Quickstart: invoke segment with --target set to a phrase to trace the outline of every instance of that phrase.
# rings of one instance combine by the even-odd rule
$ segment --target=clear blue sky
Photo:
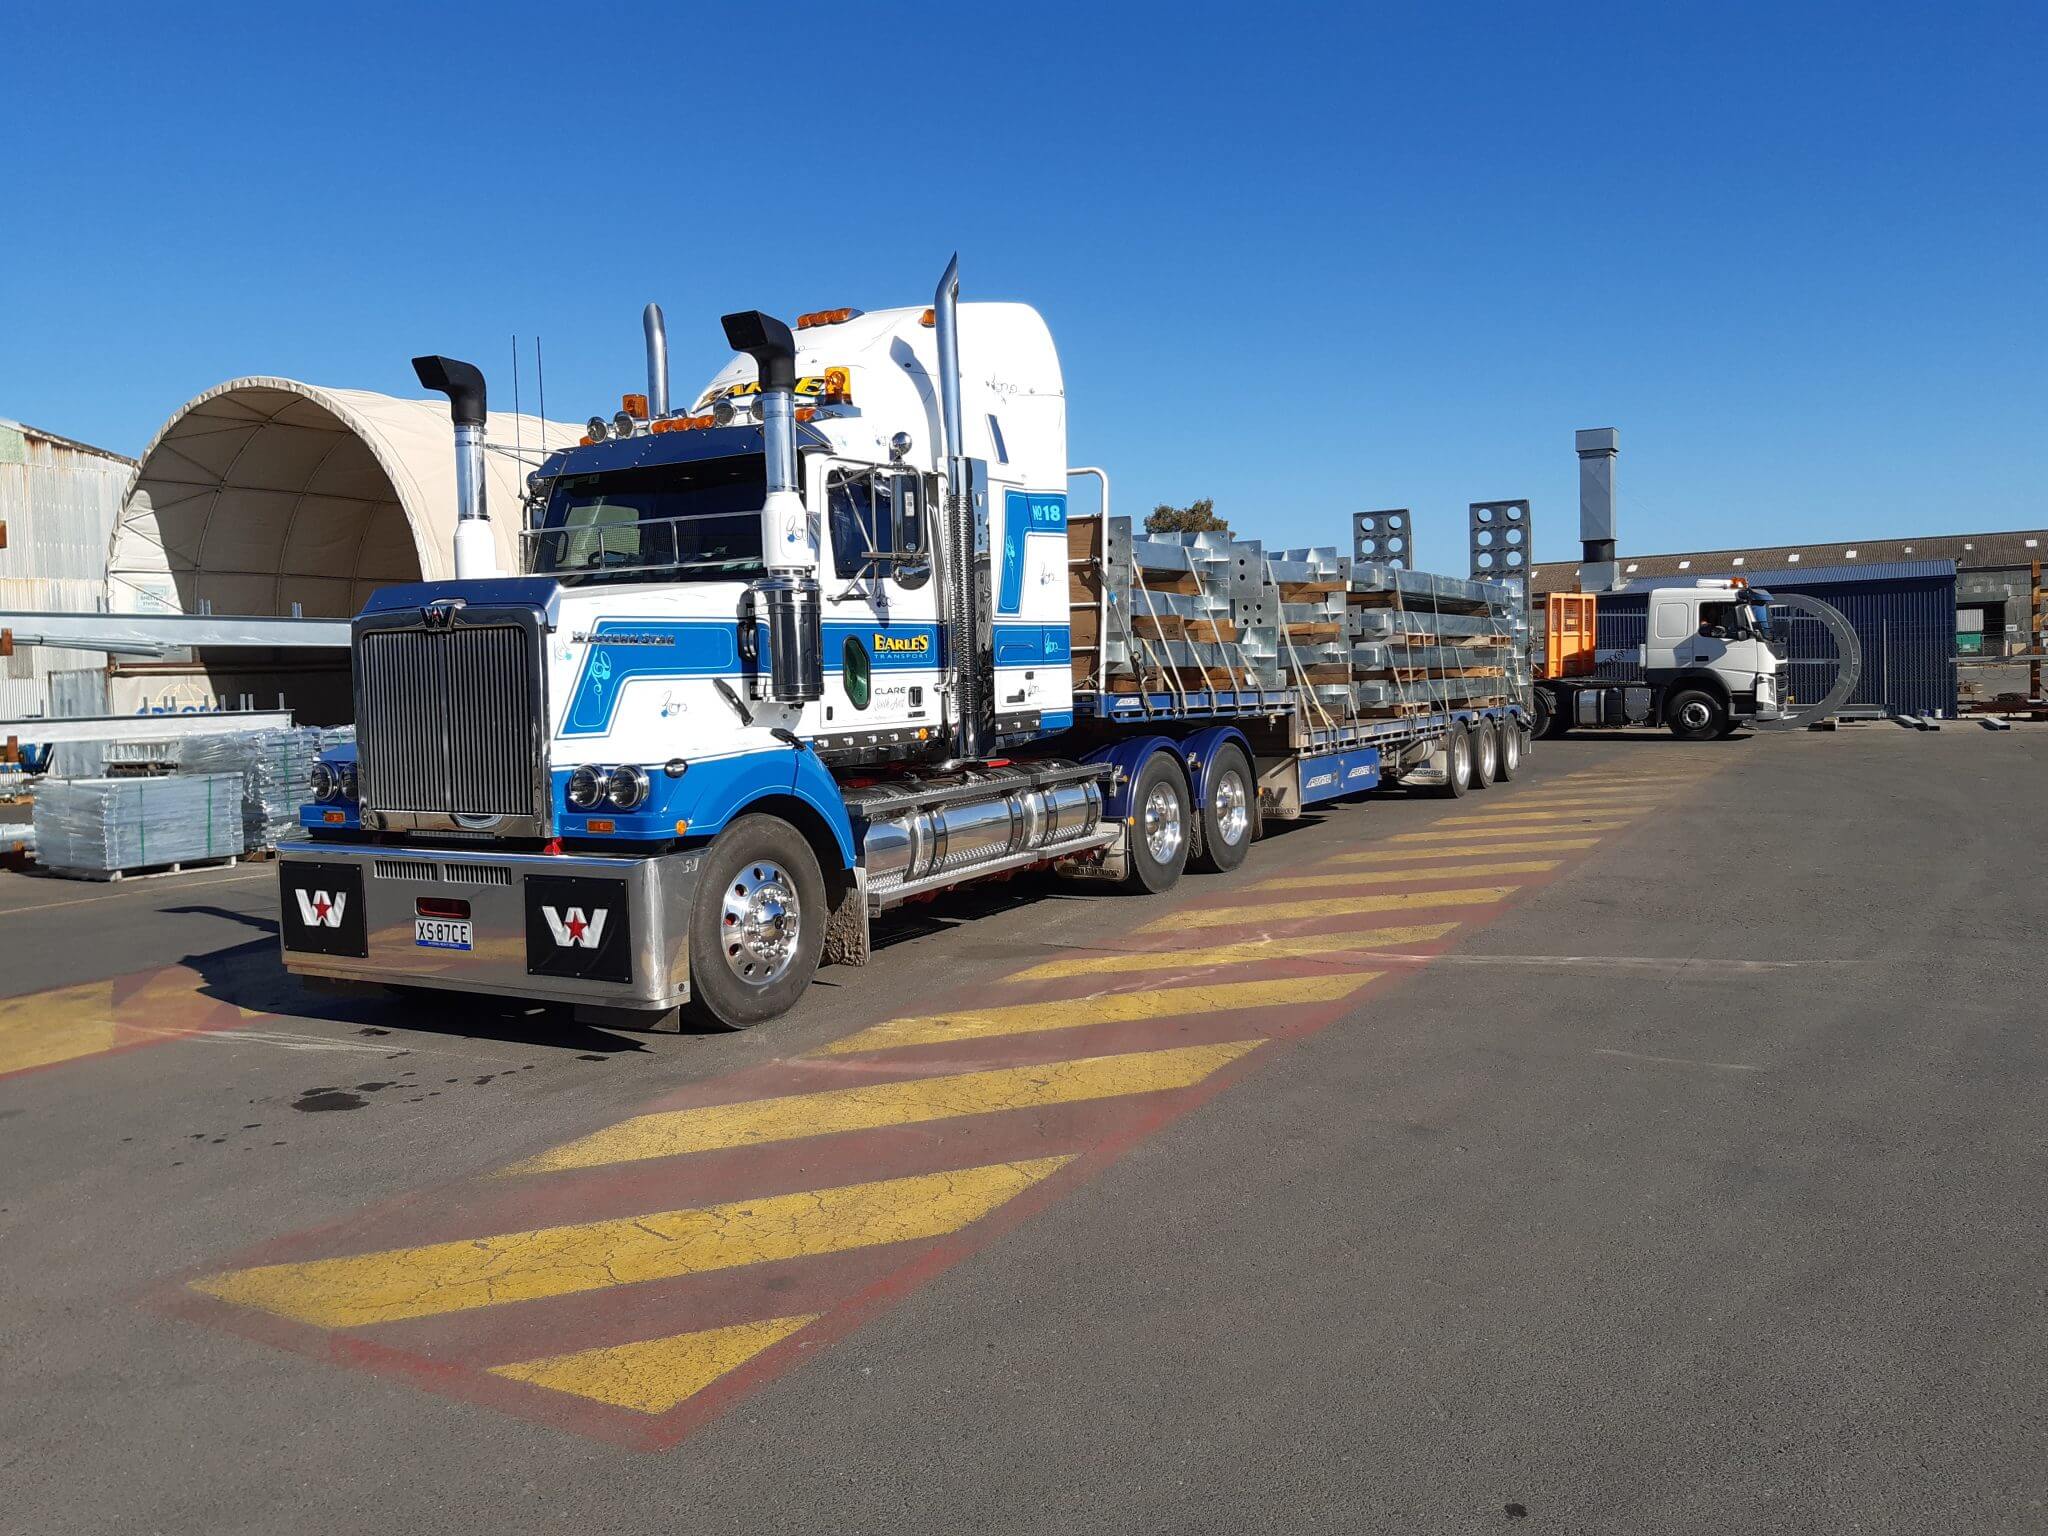
[[[1109,466],[1123,511],[1210,494],[1239,527],[1279,543],[1347,543],[1349,511],[1412,505],[1423,565],[1461,567],[1466,501],[1532,496],[1543,559],[1576,552],[1575,427],[1620,427],[1623,552],[2015,526],[2048,522],[2047,129],[2039,105],[2048,20],[2043,5],[895,5],[522,7],[128,4],[11,15],[14,50],[0,102],[7,189],[0,225],[0,413],[132,453],[185,397],[249,372],[416,394],[407,359],[426,350],[478,359],[509,404],[509,334],[545,337],[551,415],[580,420],[640,381],[639,306],[665,304],[681,393],[720,363],[719,312],[921,302],[957,247],[968,297],[1029,300],[1048,317],[1067,366],[1073,460]]]

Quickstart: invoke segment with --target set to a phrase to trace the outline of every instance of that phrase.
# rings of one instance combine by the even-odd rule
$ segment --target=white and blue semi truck
[[[1336,722],[1303,690],[1226,686],[1114,692],[1072,665],[1068,488],[1069,470],[1061,364],[1043,319],[1021,303],[960,303],[956,262],[928,308],[820,311],[791,328],[757,311],[724,317],[734,358],[689,409],[670,410],[661,312],[648,306],[649,393],[530,475],[518,573],[499,572],[483,499],[485,384],[476,368],[441,357],[415,360],[423,384],[450,396],[457,462],[456,580],[382,589],[352,623],[356,740],[317,765],[302,838],[279,850],[283,961],[305,977],[566,1004],[586,1016],[652,1022],[678,1007],[733,1028],[769,1020],[793,1006],[822,962],[864,963],[871,919],[890,908],[980,878],[1033,866],[1162,893],[1188,869],[1233,869],[1264,824],[1407,777],[1453,794],[1521,755],[1528,732],[1519,704]]]

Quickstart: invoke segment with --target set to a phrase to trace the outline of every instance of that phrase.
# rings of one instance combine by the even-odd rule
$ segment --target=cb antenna
[[[511,340],[513,371],[515,446],[515,458],[520,466],[519,473],[523,481],[525,470],[525,462],[523,454],[523,435],[520,411],[520,377],[518,337],[513,332]]]

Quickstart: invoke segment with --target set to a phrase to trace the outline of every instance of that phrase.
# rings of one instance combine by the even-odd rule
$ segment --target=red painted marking
[[[1423,966],[1398,965],[1340,1000],[954,1041],[857,1055],[777,1061],[676,1090],[642,1113],[931,1075],[1267,1035],[1271,1041],[1188,1089],[551,1173],[465,1180],[401,1199],[194,1270],[156,1298],[162,1309],[308,1356],[408,1381],[427,1390],[640,1451],[668,1449],[737,1400],[848,1334],[878,1312],[1092,1179],[1135,1145],[1369,999],[1401,986]],[[185,1288],[183,1281],[249,1265],[346,1254],[479,1235],[1062,1152],[1076,1152],[1072,1162],[970,1226],[941,1239],[740,1268],[371,1327],[342,1335],[226,1304]],[[648,1416],[489,1375],[486,1366],[810,1310],[823,1315],[667,1413]],[[1119,975],[1082,975],[1004,984],[999,1001],[1020,1004],[1201,983],[1329,974],[1344,958],[1335,954]],[[1500,903],[1284,920],[1274,926],[1291,935],[1454,921],[1461,925],[1434,944],[1403,946],[1404,954],[1444,953],[1568,869],[1568,854],[1551,873],[1497,877],[1445,874],[1442,885],[1517,885]],[[1256,905],[1344,894],[1333,888],[1298,892],[1222,892],[1189,907]],[[1199,947],[1206,930],[1167,931],[1128,936],[1120,946],[1158,951]],[[1361,887],[1361,892],[1434,889],[1434,880]],[[956,1007],[986,1007],[992,995],[985,983]]]

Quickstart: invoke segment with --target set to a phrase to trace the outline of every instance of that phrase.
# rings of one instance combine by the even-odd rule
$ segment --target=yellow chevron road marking
[[[1467,828],[1398,834],[1388,841],[1399,844],[1464,841],[1494,829]],[[1590,832],[1602,832],[1622,828],[1632,824],[1627,820],[1601,820],[1523,828],[1507,835],[1534,834],[1553,831]]]
[[[1312,875],[1294,875],[1255,882],[1250,890],[1284,890],[1335,887],[1356,887],[1361,885],[1427,881],[1468,876],[1479,877],[1541,873],[1557,868],[1561,860],[1550,859],[1391,870],[1349,870],[1339,873]]]
[[[1242,926],[1298,919],[1395,911],[1442,906],[1482,905],[1502,900],[1515,889],[1514,885],[1436,891],[1392,893],[1187,910],[1143,927],[1139,932],[1225,926]]]
[[[349,1328],[610,1288],[616,1286],[940,1236],[978,1220],[1053,1172],[1070,1159],[1059,1156],[880,1181],[357,1255],[232,1271],[193,1282],[194,1290],[319,1327]]]
[[[1199,985],[956,1011],[948,1014],[898,1019],[860,1032],[825,1046],[821,1054],[840,1054],[1171,1017],[1201,1015],[1271,1005],[1339,1000],[1372,979],[1375,973],[1350,972],[1339,975]]]
[[[1045,963],[1012,975],[1011,981],[1050,979],[1085,974],[1118,974],[1147,970],[1192,970],[1208,967],[1397,947],[1431,942],[1457,929],[1457,922],[1388,927],[1331,934],[1305,935],[1208,946],[1194,950],[1150,951],[1116,951]]]
[[[1650,808],[1669,800],[1668,795],[1629,791],[1575,791],[1570,793],[1516,795],[1503,802],[1497,809],[1524,808],[1547,809],[1581,807]]]
[[[1489,856],[1554,851],[1584,850],[1598,845],[1598,837],[1456,844],[1435,847],[1376,850],[1336,855],[1322,862],[1328,864],[1377,863],[1468,856]],[[1458,866],[1460,872],[1468,872],[1473,866]]]
[[[1528,809],[1520,807],[1503,807],[1492,811],[1441,817],[1433,825],[1440,826],[1470,826],[1476,830],[1507,825],[1526,826],[1529,831],[1538,833],[1552,829],[1540,824],[1581,822],[1601,816],[1633,818],[1640,811],[1632,807],[1614,807],[1597,809]]]
[[[1164,1091],[1191,1086],[1263,1042],[1244,1040],[1223,1044],[1094,1057],[1013,1068],[875,1084],[642,1115],[510,1167],[505,1174],[539,1173],[666,1157],[883,1127]]]
[[[98,981],[0,1000],[0,1075],[106,1051],[117,1042],[110,983]]]
[[[741,1324],[492,1367],[493,1374],[647,1414],[667,1412],[772,1345],[816,1319],[816,1313]]]

